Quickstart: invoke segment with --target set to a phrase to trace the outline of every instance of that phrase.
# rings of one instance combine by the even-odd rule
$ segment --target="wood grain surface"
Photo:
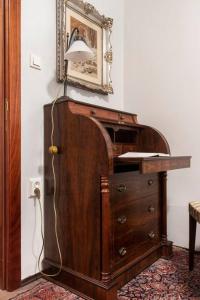
[[[5,287],[5,253],[4,248],[5,226],[4,204],[5,194],[5,180],[4,182],[5,176],[5,156],[4,158],[5,150],[5,116],[4,112],[5,104],[5,100],[4,92],[5,94],[4,85],[4,1],[2,0],[0,2],[0,54],[1,52],[0,59],[0,289],[4,289]]]
[[[5,175],[5,184],[6,188],[5,195],[5,225],[6,229],[4,242],[5,246],[5,254],[6,276],[5,281],[7,290],[14,290],[20,286],[21,278],[21,192],[21,179],[20,181],[21,173],[21,104],[20,100],[21,94],[21,42],[21,26],[20,22],[21,10],[21,0],[5,0],[5,9],[4,11],[5,17],[5,97],[7,100],[6,125],[5,144],[5,158],[6,162]]]
[[[58,284],[71,288],[86,299],[106,300],[117,300],[117,290],[134,276],[161,256],[170,257],[172,250],[172,243],[167,240],[167,198],[166,171],[177,168],[190,167],[190,157],[181,157],[138,159],[116,159],[116,153],[122,154],[128,150],[170,153],[169,145],[163,136],[155,129],[138,124],[135,115],[70,100],[62,97],[55,106],[54,114],[55,124],[55,139],[54,143],[60,151],[55,157],[55,166],[57,177],[57,187],[56,204],[58,212],[58,229],[63,257],[63,264],[62,271],[58,277],[53,279]],[[48,151],[50,144],[51,122],[51,105],[46,105],[44,109],[45,131],[45,200],[44,204],[45,218],[45,256],[44,265],[48,271],[52,271],[59,267],[59,258],[55,238],[53,208],[53,195],[54,187],[51,166],[51,156]]]

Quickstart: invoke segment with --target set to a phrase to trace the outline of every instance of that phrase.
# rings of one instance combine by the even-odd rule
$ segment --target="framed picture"
[[[74,28],[78,28],[80,34],[85,40],[88,46],[90,47],[94,54],[94,58],[85,62],[69,62],[67,78],[69,84],[79,88],[86,89],[93,92],[104,94],[112,94],[113,91],[111,75],[113,56],[111,39],[113,20],[102,15],[96,10],[94,6],[81,0],[57,0],[57,79],[59,82],[63,82],[65,77],[65,67],[64,56],[67,46],[67,34],[70,35]]]

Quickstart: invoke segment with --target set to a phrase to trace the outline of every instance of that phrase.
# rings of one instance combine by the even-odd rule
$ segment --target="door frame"
[[[21,283],[21,0],[0,0],[0,45],[2,56],[0,60],[0,148],[0,220],[0,288],[10,291],[17,289]]]

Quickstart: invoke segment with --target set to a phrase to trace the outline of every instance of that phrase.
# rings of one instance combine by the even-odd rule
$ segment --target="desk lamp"
[[[76,26],[72,31],[70,39],[69,38],[69,34],[67,34],[67,48],[66,52],[64,56],[65,64],[65,70],[64,89],[64,96],[66,96],[67,92],[67,81],[68,69],[68,65],[69,61],[74,62],[81,62],[86,61],[93,58],[94,54],[87,44],[83,37],[79,35],[79,30]]]
[[[65,64],[64,69],[65,67],[64,82],[64,96],[67,96],[67,83],[68,69],[68,65],[69,61],[74,62],[83,62],[93,58],[95,56],[94,55],[93,51],[89,48],[84,39],[79,33],[79,30],[76,26],[72,31],[70,39],[69,36],[69,32],[67,35],[67,44],[66,51],[64,55],[64,60]],[[49,149],[49,152],[53,155],[57,154],[58,152],[58,147],[53,144],[54,124],[54,107],[58,99],[57,98],[53,101],[52,108],[51,116],[52,120],[52,125],[53,131],[51,137],[52,137],[51,144],[52,144]]]
[[[66,51],[64,56],[65,66],[64,89],[64,97],[67,93],[67,85],[68,63],[69,61],[74,62],[81,62],[86,61],[93,58],[94,54],[90,48],[87,45],[84,39],[79,34],[79,29],[74,27],[69,40],[69,34],[67,34],[67,46]],[[59,153],[58,148],[54,143],[54,107],[58,99],[56,98],[53,102],[51,110],[51,121],[52,125],[51,138],[51,145],[49,148],[49,153],[52,154],[52,165],[53,183],[54,187],[53,200],[54,213],[55,221],[55,234],[58,252],[60,259],[60,264],[58,272],[54,274],[47,274],[41,271],[40,271],[44,276],[51,277],[55,277],[59,275],[62,271],[63,261],[58,234],[58,214],[56,204],[56,199],[57,181],[54,163],[55,155]],[[43,251],[44,245],[43,241],[43,246],[39,258],[38,263],[38,267],[40,267],[40,259]]]

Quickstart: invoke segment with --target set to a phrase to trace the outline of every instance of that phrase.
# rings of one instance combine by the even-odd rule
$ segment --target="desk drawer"
[[[108,110],[98,107],[91,106],[89,105],[84,105],[79,103],[73,102],[71,102],[69,103],[71,111],[74,113],[93,117],[103,119],[105,120],[118,122],[119,118],[118,112]]]
[[[122,152],[122,144],[113,144],[113,150],[114,156],[117,156],[121,154]]]
[[[160,215],[160,206],[159,195],[147,197],[139,198],[133,201],[128,203],[125,207],[115,206],[112,211],[112,222],[114,237],[116,239],[121,239],[130,232],[133,232],[133,230],[140,231],[140,233],[147,224],[155,224],[159,225]],[[138,242],[140,241],[135,241]]]
[[[122,236],[114,236],[113,249],[114,259],[115,261],[119,261],[127,258],[134,255],[137,251],[137,247],[142,248],[144,243],[145,245],[148,244],[150,248],[160,240],[159,222],[156,218],[146,223],[141,221],[141,225],[133,227],[132,229]]]
[[[136,172],[128,172],[124,173],[116,174],[110,178],[111,201],[112,213],[112,232],[113,230],[112,260],[114,268],[119,266],[136,258],[160,243],[161,237],[160,231],[161,225],[161,208],[159,182],[159,174],[147,174],[143,175]]]
[[[114,268],[129,262],[130,261],[135,259],[142,255],[153,247],[160,244],[161,240],[160,224],[160,220],[159,211],[155,214],[148,218],[147,217],[143,218],[136,218],[138,219],[127,224],[123,227],[127,229],[123,231],[116,226],[115,225],[113,235],[112,260],[112,264]]]
[[[151,174],[143,175],[136,172],[129,172],[125,173],[121,173],[113,175],[110,179],[110,190],[111,204],[113,209],[119,209],[125,206],[130,202],[136,201],[140,198],[153,197],[151,198],[158,197],[159,193],[159,174]]]
[[[137,117],[133,115],[123,113],[119,113],[119,123],[123,123],[122,124],[126,123],[133,124],[137,123]]]
[[[155,238],[153,239],[148,238],[144,239],[144,241],[137,244],[133,244],[129,242],[130,243],[116,244],[113,248],[113,253],[111,265],[112,267],[113,272],[126,264],[139,258],[143,256],[146,252],[150,251],[155,247],[159,247],[161,243],[161,239],[159,231],[158,233],[155,233]]]

